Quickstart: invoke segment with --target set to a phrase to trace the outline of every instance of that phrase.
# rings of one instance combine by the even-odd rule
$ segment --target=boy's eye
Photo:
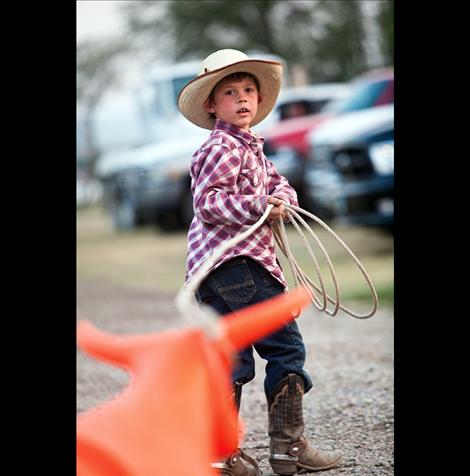
[[[249,93],[253,93],[254,92],[254,88],[252,87],[248,87],[244,90]]]
[[[226,90],[225,93],[227,95],[234,95],[235,93],[235,91],[233,90]]]

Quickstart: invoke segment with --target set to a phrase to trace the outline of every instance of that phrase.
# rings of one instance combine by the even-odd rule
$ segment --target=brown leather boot
[[[220,470],[220,474],[223,476],[261,476],[261,472],[256,461],[245,453],[241,448],[238,448],[230,457],[221,462],[213,463],[212,467]],[[240,408],[242,388],[242,384],[238,382],[234,382],[232,389],[232,397],[238,412]],[[250,466],[246,465],[245,462],[249,463]]]
[[[306,469],[312,471],[329,469],[337,465],[342,457],[338,453],[330,451],[321,451],[311,447],[303,435],[304,427],[302,402],[304,391],[304,383],[302,378],[295,374],[289,374],[286,378],[282,379],[277,386],[268,404],[270,447],[270,463],[274,473],[281,475],[291,475],[302,469]]]

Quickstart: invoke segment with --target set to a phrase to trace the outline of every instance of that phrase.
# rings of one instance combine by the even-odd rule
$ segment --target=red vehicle
[[[283,120],[262,131],[263,135],[268,143],[271,150],[286,148],[294,149],[302,159],[307,160],[310,153],[307,134],[324,121],[339,114],[393,103],[394,99],[394,73],[392,68],[384,68],[371,71],[353,80],[351,92],[344,98],[329,103],[319,113]]]
[[[383,68],[370,71],[354,79],[351,83],[352,88],[346,97],[330,102],[318,113],[282,120],[261,131],[265,139],[265,150],[273,154],[284,149],[289,149],[294,151],[297,157],[299,171],[297,180],[292,185],[297,191],[301,205],[305,196],[304,171],[306,162],[312,157],[308,137],[309,133],[321,124],[330,119],[344,113],[366,109],[388,104],[394,104],[394,68]]]

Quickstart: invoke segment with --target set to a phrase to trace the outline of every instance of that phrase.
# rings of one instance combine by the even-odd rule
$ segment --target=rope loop
[[[378,307],[378,297],[374,286],[364,266],[345,243],[328,225],[315,215],[299,207],[283,202],[288,220],[298,232],[312,260],[315,272],[320,285],[315,284],[312,280],[300,267],[292,253],[288,241],[284,221],[280,218],[271,224],[275,240],[278,247],[287,260],[296,287],[303,285],[309,293],[316,308],[320,311],[332,316],[336,316],[340,309],[347,314],[358,319],[365,319],[374,315]],[[370,289],[372,298],[372,307],[366,314],[358,314],[341,304],[339,283],[331,259],[317,235],[306,221],[302,218],[301,214],[310,218],[333,236],[333,237],[354,261]],[[274,205],[269,204],[261,218],[245,231],[218,246],[213,253],[201,266],[193,276],[189,283],[181,289],[176,298],[176,304],[182,315],[192,322],[197,319],[209,334],[217,334],[217,318],[214,312],[210,312],[205,305],[203,313],[194,299],[194,294],[203,280],[220,257],[229,249],[255,232],[265,221]],[[301,224],[314,240],[327,262],[328,268],[334,287],[334,298],[327,294],[318,262],[310,244],[302,229]]]
[[[316,285],[305,272],[303,272],[294,260],[291,263],[292,257],[289,246],[285,226],[282,220],[276,221],[273,225],[273,232],[279,247],[288,260],[295,283],[303,283],[315,297],[314,289],[321,298],[323,302],[321,305],[316,297],[313,302],[317,309],[324,312],[329,315],[334,316],[338,313],[339,309],[351,316],[360,319],[365,319],[374,315],[378,307],[378,297],[374,286],[364,266],[342,239],[324,222],[319,218],[313,214],[299,207],[284,202],[286,213],[288,219],[299,233],[314,264],[315,270],[319,280],[320,286]],[[353,260],[366,282],[371,292],[372,300],[372,308],[366,313],[360,315],[340,303],[340,292],[338,280],[332,263],[327,252],[316,234],[300,214],[302,214],[312,219],[333,236],[333,237]],[[298,222],[302,225],[313,238],[326,259],[335,290],[335,297],[333,298],[326,293],[322,277],[319,271],[316,258]],[[333,309],[327,309],[326,302],[333,304]]]

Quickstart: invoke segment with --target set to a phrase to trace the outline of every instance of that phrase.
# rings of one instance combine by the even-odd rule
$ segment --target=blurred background
[[[77,272],[80,279],[97,279],[129,287],[176,292],[185,280],[186,232],[192,217],[189,166],[192,154],[210,133],[188,122],[177,110],[176,99],[182,87],[198,74],[202,59],[219,48],[235,48],[253,56],[280,61],[284,64],[284,84],[273,112],[254,129],[266,138],[265,153],[298,192],[301,207],[311,211],[327,222],[353,250],[366,267],[377,288],[381,305],[393,306],[394,144],[394,23],[393,0],[225,1],[77,1]],[[336,267],[345,300],[369,300],[368,290],[353,262],[327,234],[316,228]],[[307,269],[311,266],[302,243],[295,230],[288,230],[293,252]]]

